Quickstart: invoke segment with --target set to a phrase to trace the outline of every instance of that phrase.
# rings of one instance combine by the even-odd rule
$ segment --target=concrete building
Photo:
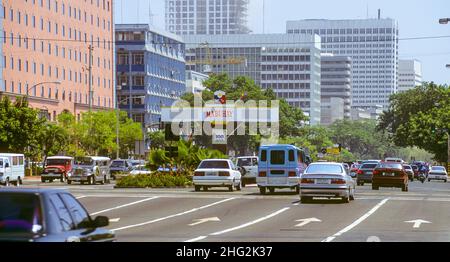
[[[373,120],[378,120],[381,115],[383,112],[383,107],[381,106],[374,106],[374,107],[366,109],[358,108],[352,108],[351,113],[351,118],[353,121],[364,120],[372,119]]]
[[[194,71],[187,70],[186,73],[186,93],[199,93],[203,92],[206,88],[202,83],[210,77],[206,74],[201,73]]]
[[[398,25],[396,21],[392,19],[379,19],[347,20],[311,20],[287,21],[287,32],[290,34],[317,34],[321,36],[322,40],[322,52],[331,53],[341,56],[348,56],[352,58],[352,107],[369,108],[380,105],[387,109],[390,95],[397,92],[398,78]]]
[[[247,16],[248,0],[218,0],[214,1],[210,0],[166,0],[166,30],[179,35],[195,35],[234,34],[246,34],[250,32],[247,26]]]
[[[399,81],[398,90],[399,92],[403,92],[414,88],[418,86],[422,85],[422,66],[420,61],[416,60],[399,60],[399,68],[398,72],[399,76]]]
[[[89,103],[93,110],[108,110],[114,108],[114,26],[112,1],[45,0],[33,1],[2,0],[2,30],[0,34],[3,38],[1,51],[2,65],[2,80],[0,84],[0,96],[8,96],[12,98],[19,96],[28,96],[31,107],[41,110],[42,115],[55,122],[57,115],[66,110],[70,112],[80,119],[81,113],[89,110]],[[89,89],[89,60],[92,60],[92,94]],[[90,59],[90,45],[92,49],[92,59]]]
[[[321,91],[322,113],[321,125],[329,125],[337,120],[348,119],[352,118],[351,117],[351,58],[347,56],[336,56],[332,54],[323,53],[321,59]]]
[[[320,37],[313,35],[260,34],[242,35],[188,36],[184,37],[187,46],[186,55],[187,69],[202,72],[207,68],[208,72],[219,73],[227,73],[233,78],[240,76],[248,76],[264,89],[272,88],[279,98],[284,98],[291,105],[302,109],[311,118],[310,125],[320,124],[320,52]]]
[[[118,103],[121,110],[126,110],[131,118],[136,122],[142,123],[140,124],[149,131],[155,131],[159,129],[161,121],[161,108],[165,106],[170,106],[186,91],[185,80],[185,46],[180,37],[170,33],[160,31],[147,24],[118,24],[116,28],[117,74]],[[145,147],[148,149],[148,142]]]

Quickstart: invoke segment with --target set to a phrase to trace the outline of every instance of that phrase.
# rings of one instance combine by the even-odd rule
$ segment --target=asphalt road
[[[43,184],[37,181],[25,181],[25,187],[66,188],[79,199],[93,216],[100,215],[108,216],[111,222],[108,228],[115,231],[119,242],[238,242],[317,242],[326,241],[367,242],[414,242],[439,241],[450,242],[450,183],[434,182],[422,184],[418,182],[411,183],[409,192],[403,192],[399,189],[382,188],[378,191],[372,191],[370,185],[357,188],[356,200],[347,205],[337,200],[319,200],[306,204],[300,204],[298,195],[289,191],[279,191],[273,195],[261,196],[256,186],[245,187],[241,192],[230,192],[218,190],[212,190],[208,192],[194,192],[193,188],[179,189],[114,189],[112,185],[83,186],[79,185],[65,185],[61,183]]]

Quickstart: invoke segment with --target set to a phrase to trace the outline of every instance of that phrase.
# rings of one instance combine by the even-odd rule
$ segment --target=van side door
[[[3,179],[9,178],[9,180],[11,180],[12,172],[12,170],[11,163],[10,163],[8,158],[5,158],[4,161],[4,168],[5,172],[4,176],[5,178]]]

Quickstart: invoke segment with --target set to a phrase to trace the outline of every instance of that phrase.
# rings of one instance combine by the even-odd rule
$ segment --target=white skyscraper
[[[335,55],[352,57],[352,107],[369,109],[380,105],[387,109],[389,102],[390,95],[397,92],[398,78],[397,80],[398,64],[398,25],[396,21],[392,19],[366,19],[362,20],[311,20],[287,21],[287,32],[290,34],[317,34],[321,36],[322,40],[322,52],[332,53]]]
[[[179,35],[207,35],[230,34],[246,34],[250,32],[247,26],[247,16],[248,0],[166,0],[166,30]]]
[[[420,86],[422,83],[422,69],[421,62],[417,60],[399,60],[399,64],[398,71],[399,77],[398,92],[402,92],[415,88],[416,86]]]

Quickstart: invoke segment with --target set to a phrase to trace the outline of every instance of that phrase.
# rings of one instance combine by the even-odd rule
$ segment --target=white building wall
[[[416,60],[399,60],[399,86],[398,91],[400,92],[404,92],[414,88],[421,85],[423,80],[422,79],[422,66],[420,61]]]

